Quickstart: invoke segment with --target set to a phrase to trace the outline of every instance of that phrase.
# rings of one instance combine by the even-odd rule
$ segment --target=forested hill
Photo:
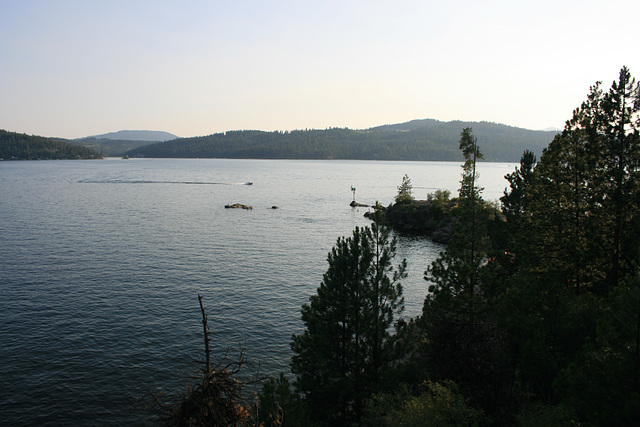
[[[124,140],[116,139],[111,139],[95,137],[87,137],[85,138],[77,139],[73,141],[75,143],[99,152],[103,152],[106,157],[121,157],[126,152],[135,148],[148,145],[154,142],[159,142],[158,140],[153,142],[147,141],[123,139]]]
[[[87,159],[102,158],[102,154],[92,149],[83,146],[75,145],[64,139],[51,138],[29,135],[6,131],[0,129],[0,159],[7,160],[37,160],[60,159]]]
[[[459,121],[443,122],[427,118],[400,124],[381,126],[364,130],[353,130],[346,128],[332,128],[324,130],[305,130],[268,132],[253,130],[230,131],[199,137],[178,139],[136,148],[125,153],[132,157],[199,158],[253,158],[276,159],[331,159],[460,161],[462,157],[458,145],[462,128],[471,127],[486,160],[515,162],[519,161],[524,151],[528,149],[539,156],[544,148],[551,142],[556,133],[548,131],[533,131],[489,122],[465,122]]]
[[[178,138],[176,135],[163,131],[141,130],[121,130],[116,132],[112,132],[104,134],[87,137],[90,138],[112,140],[120,140],[156,142],[161,141],[166,141]]]
[[[166,141],[178,138],[177,136],[167,132],[161,131],[139,130],[123,130],[114,132],[77,139],[73,141],[78,144],[98,151],[102,151],[106,157],[119,157],[128,151],[143,146],[158,142]]]

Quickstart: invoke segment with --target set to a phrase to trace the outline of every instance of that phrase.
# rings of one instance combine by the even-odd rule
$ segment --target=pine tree
[[[478,174],[476,170],[476,160],[482,158],[482,154],[477,146],[477,139],[473,137],[471,128],[465,128],[461,134],[460,147],[465,158],[459,195],[458,206],[453,213],[455,218],[454,225],[454,237],[449,243],[438,259],[432,263],[425,274],[426,279],[434,283],[430,288],[431,298],[436,298],[438,294],[447,293],[451,297],[467,299],[470,321],[473,317],[474,294],[478,285],[480,265],[487,259],[488,237],[486,231],[486,224],[488,213],[481,196],[482,189],[476,185]]]
[[[602,234],[599,251],[609,255],[605,269],[606,277],[606,290],[610,290],[631,271],[631,266],[638,254],[638,229],[634,225],[638,220],[638,196],[640,188],[640,83],[632,78],[628,68],[624,67],[620,70],[618,82],[613,82],[609,91],[605,93],[600,88],[600,82],[592,87],[590,95],[581,108],[576,120],[576,126],[584,130],[588,135],[588,148],[593,154],[593,173],[589,185],[596,197],[593,199],[592,214],[600,218],[599,224]]]
[[[553,394],[552,384],[567,367],[585,354],[596,354],[597,347],[583,348],[584,341],[595,343],[601,315],[610,309],[606,300],[611,293],[617,293],[623,277],[632,272],[632,261],[639,255],[637,242],[640,238],[640,140],[638,132],[640,125],[640,88],[625,66],[607,93],[599,82],[592,86],[585,102],[573,112],[573,116],[544,152],[532,173],[511,175],[511,191],[503,199],[503,211],[507,220],[506,228],[511,233],[504,248],[510,255],[500,262],[508,261],[510,278],[503,285],[500,297],[502,324],[509,333],[516,379],[527,389],[540,397],[549,398]]]
[[[305,326],[303,333],[292,337],[291,347],[294,353],[291,365],[293,373],[297,375],[295,385],[310,409],[308,414],[315,420],[331,424],[347,425],[360,419],[364,400],[376,389],[380,376],[380,372],[386,362],[385,346],[389,337],[388,330],[393,321],[393,317],[403,310],[402,288],[399,282],[405,276],[406,261],[402,261],[395,270],[391,264],[395,251],[395,239],[390,238],[388,228],[382,224],[380,215],[374,215],[374,222],[371,227],[356,228],[351,237],[340,237],[328,256],[329,267],[316,294],[310,297],[310,302],[302,306],[302,320]]]
[[[414,199],[412,195],[412,184],[410,179],[407,174],[405,174],[402,181],[401,185],[397,188],[398,192],[395,198],[395,203],[405,203],[410,202]]]
[[[519,262],[528,259],[527,255],[522,253],[523,246],[522,241],[526,235],[528,228],[527,222],[529,221],[531,199],[530,188],[534,183],[534,170],[536,163],[536,157],[533,152],[526,149],[521,158],[520,164],[513,173],[504,176],[509,183],[509,189],[505,189],[504,194],[500,199],[501,203],[501,210],[504,217],[502,221],[497,221],[492,234],[492,254],[496,260],[500,276],[507,279],[516,274]],[[493,277],[494,286],[504,287],[504,284],[498,284],[500,277]],[[518,251],[519,257],[514,256]]]
[[[487,221],[492,212],[491,207],[482,200],[481,189],[477,184],[476,162],[482,155],[470,128],[465,128],[461,134],[460,147],[465,158],[457,207],[451,213],[455,216],[454,227],[454,236],[440,255],[425,272],[425,279],[432,283],[425,301],[421,322],[426,334],[425,358],[432,379],[439,380],[449,379],[458,383],[464,391],[487,410],[491,408],[504,388],[499,379],[502,361],[502,340],[488,311],[480,277],[481,270],[488,260],[489,243],[487,231]]]
[[[536,162],[536,157],[534,153],[526,149],[520,161],[520,166],[512,173],[505,176],[510,185],[510,191],[505,190],[504,196],[500,199],[502,203],[502,213],[505,215],[507,223],[517,223],[520,225],[522,218],[528,211],[530,202],[527,191],[533,180],[533,173]]]
[[[560,375],[556,383],[556,388],[562,391],[575,406],[580,416],[599,425],[635,425],[640,417],[640,275],[637,267],[635,272],[619,283],[609,294],[602,306],[602,314],[598,320],[595,338],[587,340],[580,354]]]

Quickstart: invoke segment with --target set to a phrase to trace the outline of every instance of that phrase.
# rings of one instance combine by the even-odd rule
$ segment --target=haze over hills
[[[106,156],[198,158],[317,159],[460,161],[462,157],[458,145],[462,128],[471,127],[486,161],[518,162],[524,150],[531,150],[539,157],[558,131],[533,131],[496,123],[451,121],[444,122],[433,119],[422,119],[395,124],[388,124],[361,130],[354,130],[346,128],[330,128],[322,130],[265,131],[253,130],[237,130],[197,137],[180,138],[168,132],[144,130],[124,130],[73,140],[39,137],[42,143],[53,145],[63,142],[91,149]],[[27,138],[11,137],[13,149],[4,151],[4,159],[14,157],[25,158],[24,151],[15,145],[15,141],[26,144]],[[11,154],[12,150],[21,153],[20,155]]]
[[[533,151],[538,157],[556,135],[556,131],[533,131],[495,123],[454,121],[444,122],[433,119],[422,119],[396,124],[384,125],[363,130],[354,130],[346,128],[333,128],[318,130],[272,131],[242,130],[230,131],[199,137],[181,138],[139,147],[126,152],[130,157],[200,158],[308,159],[408,160],[419,160],[458,161],[462,159],[458,144],[462,130],[470,126],[487,161],[498,161],[517,162],[525,150]]]
[[[119,130],[121,131],[107,133],[105,134],[89,136],[85,138],[79,138],[82,139],[90,138],[99,139],[119,140],[142,141],[155,142],[172,140],[178,138],[178,136],[163,131],[143,130]]]
[[[126,152],[135,148],[153,143],[166,141],[178,138],[176,135],[163,131],[143,130],[121,130],[114,132],[81,138],[73,140],[74,143],[90,148],[103,153],[108,157],[117,157],[121,156]]]

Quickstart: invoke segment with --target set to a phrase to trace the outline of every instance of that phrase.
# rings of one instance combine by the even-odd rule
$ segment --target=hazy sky
[[[357,129],[424,118],[443,120],[491,121],[531,129],[561,127],[588,94],[589,87],[600,79],[608,89],[624,64],[640,79],[640,33],[638,29],[640,1],[634,0],[516,0],[494,1],[470,0],[368,1],[332,0],[178,1],[146,0],[0,0],[0,129],[31,134],[74,138],[126,129],[164,130],[180,136],[196,136],[237,129],[282,130],[340,127]]]

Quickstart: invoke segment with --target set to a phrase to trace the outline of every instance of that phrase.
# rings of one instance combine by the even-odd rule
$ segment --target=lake
[[[290,335],[301,332],[300,308],[317,289],[327,268],[326,256],[340,236],[350,235],[355,227],[370,224],[363,216],[368,208],[350,208],[354,186],[357,202],[391,204],[405,173],[412,181],[414,198],[424,199],[429,192],[446,188],[456,195],[461,173],[460,163],[435,162],[314,161],[201,159],[109,159],[101,160],[0,162],[0,418],[5,425],[151,425],[152,415],[135,409],[136,401],[149,390],[170,393],[184,389],[204,356],[201,316],[197,295],[203,295],[215,359],[230,348],[233,357],[242,344],[252,365],[249,373],[274,374],[288,371]],[[398,236],[398,257],[408,260],[409,277],[404,281],[405,319],[420,314],[427,287],[422,273],[443,247],[425,239]],[[513,171],[516,164],[481,162],[479,185],[485,188],[484,199],[498,200],[507,184],[504,175]],[[230,202],[251,205],[253,210],[224,209]]]

